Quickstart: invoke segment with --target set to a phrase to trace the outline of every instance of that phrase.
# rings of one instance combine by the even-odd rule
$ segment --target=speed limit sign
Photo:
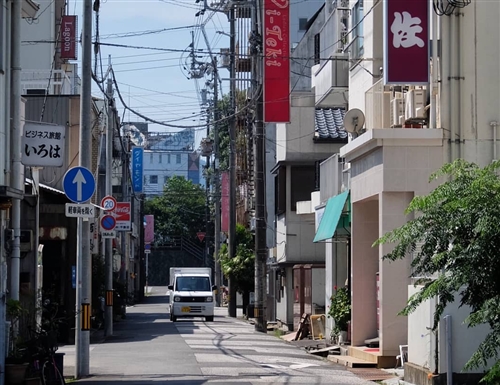
[[[113,211],[115,208],[117,203],[116,199],[112,196],[105,196],[101,201],[101,207],[106,211]]]

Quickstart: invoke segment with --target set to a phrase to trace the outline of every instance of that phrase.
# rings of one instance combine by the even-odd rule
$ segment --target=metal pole
[[[210,224],[210,178],[207,172],[206,177],[206,215],[205,238],[205,244],[204,265],[208,267],[208,262],[210,246],[209,238],[210,238],[209,232]],[[206,134],[208,139],[210,132],[210,107],[208,107],[207,112],[207,130]],[[208,171],[210,168],[210,155],[206,155],[206,170]]]
[[[82,72],[80,106],[80,143],[79,160],[80,166],[90,169],[92,164],[91,109],[91,87],[92,79],[91,75],[92,55],[92,0],[84,0],[83,5],[82,53]],[[79,231],[81,231],[81,237],[79,240],[79,247],[81,247],[81,284],[80,311],[82,316],[86,316],[90,313],[82,310],[87,309],[91,302],[91,264],[90,241],[90,222],[87,220],[79,220]],[[79,378],[89,375],[90,359],[89,355],[90,331],[86,326],[84,331],[81,327],[76,329],[80,334],[80,344],[76,350],[77,364],[76,377]],[[81,326],[88,325],[88,320],[83,321],[79,316]]]
[[[216,305],[221,307],[221,287],[222,283],[221,276],[221,268],[219,260],[220,239],[221,219],[221,203],[219,165],[219,137],[218,122],[220,118],[218,102],[218,77],[217,58],[213,58],[214,74],[214,160],[213,165],[215,206],[214,237],[215,281],[215,285],[217,286]]]
[[[235,62],[236,51],[235,46],[235,12],[234,5],[232,4],[229,12],[230,32],[230,114],[231,116],[229,126],[230,147],[229,172],[229,245],[229,258],[234,258],[236,254],[236,242],[235,238],[236,232],[236,142],[236,119],[234,115],[236,110],[236,86],[235,77],[236,73]],[[229,276],[229,294],[228,315],[231,317],[237,317],[236,289],[233,278]]]
[[[4,385],[4,366],[5,362],[7,345],[6,326],[6,302],[7,280],[7,265],[4,251],[5,249],[5,241],[4,237],[0,237],[0,385]],[[0,229],[2,235],[4,233],[6,227],[5,210],[0,210]]]
[[[83,359],[84,354],[82,350],[81,314],[82,282],[82,218],[77,218],[77,244],[76,267],[76,278],[77,286],[76,284],[75,327],[75,377],[80,379],[82,371]]]
[[[34,253],[35,255],[34,262],[35,298],[35,303],[36,313],[35,317],[37,326],[41,325],[42,317],[42,310],[41,306],[42,302],[42,296],[43,278],[41,274],[42,264],[42,258],[39,251],[39,229],[40,221],[39,219],[40,203],[39,172],[40,168],[36,167],[32,167],[32,175],[34,192],[36,195],[35,221],[34,242]]]
[[[256,220],[255,241],[255,302],[254,306],[255,330],[261,332],[267,332],[266,315],[266,298],[267,254],[266,234],[267,232],[266,219],[265,168],[265,128],[263,120],[263,100],[262,83],[260,62],[258,54],[259,50],[254,49],[253,63],[253,75],[255,87],[254,97],[257,96],[256,105],[254,144],[255,163],[254,164],[255,188],[255,216]],[[254,34],[260,34],[258,13],[260,9],[259,5],[259,1],[256,1],[256,10],[252,13]]]
[[[126,137],[126,142],[124,143],[124,147],[122,155],[122,178],[121,182],[122,190],[122,201],[127,203],[129,199],[128,194],[127,183],[128,161],[128,145],[129,147],[128,137]],[[119,279],[122,284],[126,286],[126,279],[127,281],[126,272],[126,263],[127,233],[123,230],[121,233],[121,266],[119,272]],[[121,299],[125,301],[125,298]]]
[[[107,82],[108,108],[108,120],[106,136],[106,176],[105,191],[107,196],[112,196],[112,167],[113,145],[113,138],[115,122],[115,112],[113,100],[113,86],[111,75],[110,75]],[[113,335],[113,304],[112,300],[113,296],[113,262],[112,239],[106,238],[105,241],[105,288],[106,292],[105,311],[105,335],[109,336]],[[111,58],[110,56],[108,65],[111,69]]]
[[[21,37],[21,1],[13,1],[12,7],[11,38],[11,145],[12,168],[11,179],[11,186],[18,190],[24,191],[24,169],[21,163],[21,64],[20,59]],[[20,234],[21,212],[21,199],[13,199],[11,224],[14,233],[12,242],[11,263],[10,288],[10,297],[15,300],[19,300],[20,280]]]

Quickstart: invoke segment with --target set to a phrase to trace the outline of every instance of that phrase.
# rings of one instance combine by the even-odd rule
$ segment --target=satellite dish
[[[356,108],[349,110],[346,114],[344,118],[344,126],[346,131],[356,136],[362,132],[365,121],[365,117],[363,113],[360,109]]]

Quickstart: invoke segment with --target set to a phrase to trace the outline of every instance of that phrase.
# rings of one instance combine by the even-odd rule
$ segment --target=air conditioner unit
[[[394,98],[391,100],[390,113],[390,120],[391,128],[397,127],[400,126],[400,117],[405,115],[404,114],[404,106],[403,99],[401,98]]]
[[[407,92],[405,96],[406,101],[405,106],[405,120],[416,119],[422,119],[425,117],[425,113],[426,91],[423,89],[412,89]]]

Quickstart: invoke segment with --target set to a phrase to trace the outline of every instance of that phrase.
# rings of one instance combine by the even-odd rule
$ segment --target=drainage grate
[[[347,371],[348,370],[357,376],[365,380],[370,381],[378,381],[391,379],[398,378],[394,374],[388,373],[379,369],[373,368],[351,368],[347,367]]]

